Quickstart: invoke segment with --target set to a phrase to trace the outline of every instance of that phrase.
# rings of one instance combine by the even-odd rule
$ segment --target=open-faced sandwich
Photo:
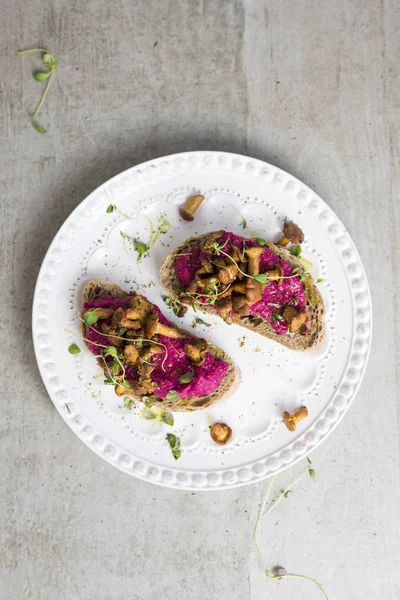
[[[117,396],[130,396],[139,401],[150,400],[153,405],[158,405],[164,410],[182,412],[198,410],[212,406],[234,389],[237,378],[237,370],[229,356],[221,349],[177,327],[164,317],[160,310],[143,296],[127,292],[105,280],[92,280],[83,289],[82,330],[84,341],[91,353],[95,355],[105,374],[105,383],[114,386]]]
[[[189,238],[165,259],[160,271],[160,280],[168,295],[175,301],[191,305],[197,310],[219,315],[227,324],[235,323],[280,343],[291,349],[301,351],[311,350],[320,344],[325,334],[323,300],[303,260],[298,258],[292,250],[301,246],[291,246],[291,251],[284,247],[291,241],[284,236],[280,245],[258,238],[248,239],[223,230]],[[303,241],[303,234],[295,224],[288,224],[285,235],[302,235],[299,241]]]

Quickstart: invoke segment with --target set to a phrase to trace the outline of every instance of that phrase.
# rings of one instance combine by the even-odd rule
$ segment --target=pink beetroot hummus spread
[[[150,376],[158,385],[154,392],[156,396],[164,399],[170,390],[176,391],[181,398],[190,398],[196,396],[203,396],[213,393],[218,387],[224,378],[229,368],[228,364],[215,358],[209,351],[206,352],[204,362],[200,365],[193,365],[189,360],[184,351],[184,345],[198,339],[190,336],[183,339],[173,339],[160,334],[158,341],[166,346],[162,353],[154,355],[148,360],[155,366]],[[101,307],[115,310],[120,307],[125,309],[129,307],[129,301],[135,294],[122,298],[116,298],[112,296],[102,296],[84,304],[83,308],[85,312],[92,309]],[[89,342],[110,346],[109,338],[101,334],[101,326],[99,321],[86,329],[86,336],[90,351],[97,356],[101,348]],[[138,378],[134,367],[125,366],[126,372],[126,379],[132,383]],[[154,310],[158,313],[160,322],[174,328],[174,324],[164,317],[158,307],[153,305]],[[193,380],[186,384],[180,383],[179,379],[192,369],[194,370]]]
[[[270,322],[276,332],[282,334],[288,332],[288,325],[283,319],[279,319],[285,307],[292,306],[299,310],[305,310],[305,293],[299,276],[294,276],[289,279],[284,279],[280,285],[273,281],[269,281],[265,287],[261,300],[251,306],[251,317],[261,317]],[[196,271],[202,266],[201,259],[210,260],[210,256],[216,258],[217,254],[213,255],[203,252],[199,244],[186,249],[176,258],[175,267],[178,279],[185,289],[195,277]],[[274,268],[275,265],[280,265],[285,277],[293,276],[292,266],[279,258],[266,246],[260,257],[260,274],[265,273]],[[220,246],[224,245],[223,250],[229,254],[232,244],[242,250],[245,243],[246,248],[258,246],[262,247],[253,240],[245,239],[230,232],[225,232],[217,241]]]

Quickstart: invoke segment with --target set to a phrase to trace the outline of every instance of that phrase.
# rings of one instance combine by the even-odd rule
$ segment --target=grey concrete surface
[[[356,242],[368,273],[374,304],[375,333],[369,368],[354,406],[333,435],[312,455],[318,478],[306,481],[262,526],[260,540],[267,566],[282,565],[289,571],[312,576],[323,584],[331,600],[392,600],[400,598],[399,561],[399,276],[399,227],[400,5],[394,0],[269,0],[136,0],[42,1],[0,0],[1,290],[0,324],[3,347],[0,426],[1,479],[0,516],[0,598],[10,600],[228,599],[319,600],[323,594],[308,581],[266,579],[253,546],[252,531],[266,484],[219,493],[187,493],[158,488],[126,476],[92,454],[63,423],[45,392],[36,366],[31,339],[30,314],[35,279],[46,249],[62,221],[91,190],[116,173],[147,159],[183,150],[214,149],[237,152],[260,158],[286,169],[315,189],[340,216]],[[49,47],[60,61],[59,70],[40,121],[49,131],[41,137],[31,126],[29,118],[41,88],[31,77],[32,64],[17,56],[17,50],[39,45]],[[297,469],[282,476],[278,488],[295,476]]]

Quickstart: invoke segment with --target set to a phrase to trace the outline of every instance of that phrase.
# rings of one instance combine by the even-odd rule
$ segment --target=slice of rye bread
[[[152,398],[154,404],[166,411],[175,412],[190,412],[207,408],[212,406],[231,395],[238,386],[239,380],[239,371],[230,357],[220,348],[212,344],[208,344],[208,349],[215,358],[223,361],[229,365],[229,369],[224,378],[216,390],[211,394],[204,396],[197,396],[190,398],[180,398],[174,401],[158,398]],[[117,298],[122,298],[131,295],[122,289],[117,285],[103,279],[88,281],[83,290],[82,297],[82,302],[85,303],[104,295],[110,295]],[[142,396],[136,395],[131,390],[126,389],[125,395],[133,398],[138,401],[142,401]],[[174,325],[177,330],[189,337],[196,337],[194,334]],[[84,337],[86,337],[86,324],[82,322],[82,332]],[[108,377],[105,367],[104,368],[105,376]]]
[[[299,333],[293,334],[280,334],[276,332],[268,321],[264,320],[254,322],[254,318],[234,316],[233,322],[252,331],[256,332],[289,348],[296,351],[309,351],[320,345],[325,335],[324,315],[325,311],[323,300],[311,277],[309,275],[304,283],[306,302],[306,310],[308,318],[308,332],[304,336]],[[176,299],[185,291],[179,280],[175,268],[175,259],[176,255],[201,242],[215,240],[225,233],[224,231],[216,231],[189,238],[177,247],[174,252],[168,255],[161,266],[159,274],[161,283],[169,296]],[[277,257],[283,260],[294,268],[299,268],[302,272],[306,272],[301,262],[286,249],[268,241],[265,246],[275,253]],[[216,315],[217,311],[214,306],[196,304],[196,309],[203,312]]]

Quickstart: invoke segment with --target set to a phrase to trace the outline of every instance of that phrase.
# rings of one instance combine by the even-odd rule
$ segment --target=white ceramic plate
[[[77,207],[58,232],[47,253],[38,278],[33,307],[33,337],[39,369],[49,394],[57,409],[76,435],[101,457],[125,472],[147,481],[175,488],[211,490],[233,487],[261,480],[290,466],[305,456],[332,432],[349,407],[361,382],[369,353],[372,323],[370,295],[364,270],[355,246],[339,219],[320,197],[295,178],[267,163],[238,155],[214,152],[193,152],[157,159],[132,168],[120,174],[96,190]],[[158,269],[164,257],[177,245],[191,235],[218,229],[277,241],[285,218],[295,221],[305,232],[303,255],[314,264],[314,279],[324,278],[320,288],[326,307],[327,335],[322,347],[309,353],[296,353],[235,325],[228,326],[215,318],[203,316],[212,327],[197,326],[194,332],[226,350],[240,367],[242,379],[237,393],[213,408],[195,413],[175,413],[175,426],[145,421],[139,414],[139,404],[131,410],[123,408],[113,389],[102,384],[103,377],[92,355],[67,329],[79,336],[79,326],[76,315],[80,309],[82,287],[88,280],[100,277],[145,294],[173,320],[177,319],[161,299],[163,292],[158,281]],[[162,235],[139,271],[135,254],[129,243],[124,247],[121,231],[146,242],[149,235],[149,217],[154,223],[162,212],[173,226],[168,234]],[[192,223],[182,222],[176,209],[189,195],[200,192],[207,197]],[[291,410],[303,404],[309,408],[309,417],[300,423],[293,434],[281,422],[282,409]],[[216,421],[226,422],[233,430],[232,440],[225,446],[217,446],[210,438],[209,425]],[[166,440],[166,432],[183,432],[182,455],[177,462],[173,457]],[[110,200],[131,219],[106,211]],[[73,341],[82,347],[81,355],[71,356],[67,351]],[[194,314],[190,310],[180,325],[190,329]],[[233,207],[237,208],[247,221],[247,228],[243,231],[240,217]]]

